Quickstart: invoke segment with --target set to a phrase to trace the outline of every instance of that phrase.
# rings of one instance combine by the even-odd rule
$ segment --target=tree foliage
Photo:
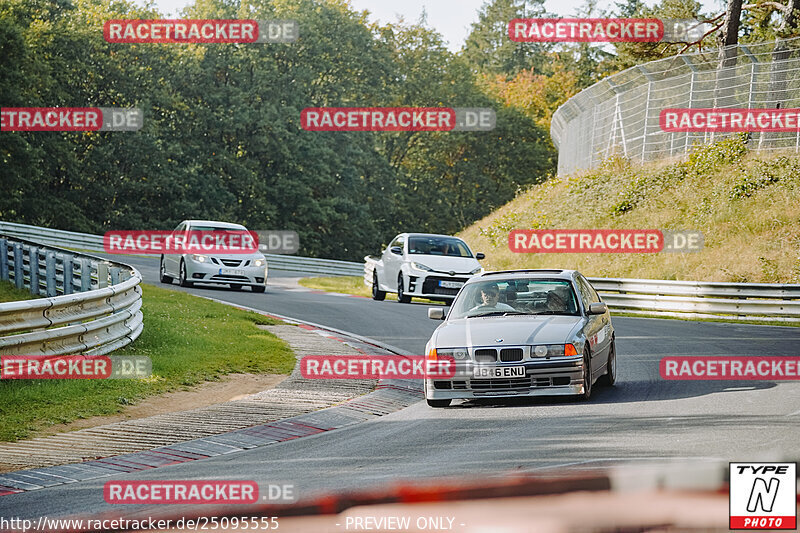
[[[0,219],[99,234],[110,229],[170,229],[186,217],[238,221],[253,229],[292,229],[301,233],[301,254],[353,260],[374,252],[398,231],[455,232],[512,198],[520,187],[543,180],[554,168],[554,160],[546,129],[524,114],[506,108],[481,91],[472,64],[447,50],[439,34],[420,23],[371,24],[344,0],[255,0],[241,3],[222,0],[198,0],[184,11],[185,18],[295,19],[301,27],[301,38],[292,44],[110,44],[101,37],[104,20],[161,18],[156,10],[120,0],[5,0],[0,6],[0,103],[4,106],[67,106],[138,107],[144,110],[145,125],[139,132],[0,133]],[[299,126],[302,108],[324,106],[425,106],[498,108],[497,128],[494,132],[390,133],[307,132]]]

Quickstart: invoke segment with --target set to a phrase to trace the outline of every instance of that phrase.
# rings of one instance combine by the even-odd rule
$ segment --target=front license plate
[[[231,269],[221,268],[219,271],[219,275],[227,275],[246,276],[246,274],[244,270],[240,269]]]
[[[443,288],[456,289],[460,289],[464,284],[464,282],[450,281],[446,281],[442,280],[444,281],[439,281],[439,286]]]
[[[473,367],[473,378],[512,378],[525,377],[525,366],[513,366],[511,367]]]

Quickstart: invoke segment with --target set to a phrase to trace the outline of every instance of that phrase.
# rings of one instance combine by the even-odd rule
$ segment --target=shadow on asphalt
[[[693,398],[718,393],[734,394],[740,392],[749,392],[755,390],[767,390],[775,387],[777,383],[769,381],[664,381],[660,382],[642,381],[617,381],[614,387],[604,387],[596,384],[590,400],[586,402],[577,397],[565,396],[524,397],[516,398],[486,398],[468,400],[453,404],[445,409],[484,408],[507,408],[542,405],[579,404],[610,404],[633,403]]]

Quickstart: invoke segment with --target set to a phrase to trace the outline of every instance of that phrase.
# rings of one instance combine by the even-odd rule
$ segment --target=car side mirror
[[[587,315],[600,315],[605,313],[608,311],[608,307],[606,303],[601,302],[590,303]]]
[[[444,320],[444,309],[440,308],[428,308],[428,317],[429,319],[438,320]]]
[[[402,248],[398,246],[395,246],[390,248],[391,253],[395,254],[396,255],[402,255]]]
[[[485,254],[480,252],[476,254],[476,259],[479,260],[483,260],[485,258]]]

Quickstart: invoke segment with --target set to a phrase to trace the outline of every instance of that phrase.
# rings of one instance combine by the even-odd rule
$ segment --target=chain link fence
[[[709,143],[734,133],[663,132],[660,127],[659,116],[662,109],[671,108],[779,108],[783,109],[800,107],[800,37],[771,42],[727,47],[721,52],[716,49],[666,58],[633,67],[604,79],[572,97],[556,110],[551,121],[551,137],[559,152],[558,173],[564,175],[578,170],[594,168],[610,156],[617,155],[642,162],[686,154],[695,143]],[[750,144],[753,150],[787,150],[800,151],[800,130],[789,132],[770,132],[752,133]]]

